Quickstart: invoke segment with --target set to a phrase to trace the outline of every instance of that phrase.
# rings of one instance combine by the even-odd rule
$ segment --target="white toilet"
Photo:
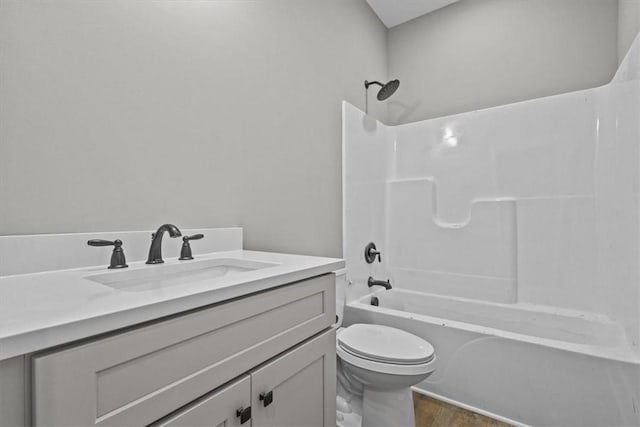
[[[411,387],[428,377],[434,370],[435,353],[432,345],[424,339],[399,329],[381,325],[365,324],[354,324],[338,330],[336,348],[338,359],[339,380],[348,382],[345,388],[352,393],[362,394],[362,427],[382,426],[413,427],[415,423]],[[346,284],[343,277],[337,277],[337,305],[338,325],[342,325],[342,317],[344,310],[344,288]]]

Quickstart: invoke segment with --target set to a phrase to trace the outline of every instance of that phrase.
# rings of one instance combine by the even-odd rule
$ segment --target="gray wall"
[[[619,0],[618,7],[619,24],[618,29],[618,60],[621,62],[640,29],[640,0]]]
[[[150,229],[169,221],[183,228],[244,226],[246,248],[339,256],[341,252],[341,99],[364,108],[363,80],[387,78],[386,30],[363,0],[298,0],[183,2],[56,0],[0,0],[0,234],[18,234]],[[382,104],[373,104],[371,112],[384,119],[387,110]]]
[[[388,35],[389,75],[402,81],[399,91],[389,103],[389,119],[392,124],[404,123],[461,112],[468,111],[592,87],[607,83],[614,74],[617,64],[617,40],[618,0],[464,0],[391,29]]]

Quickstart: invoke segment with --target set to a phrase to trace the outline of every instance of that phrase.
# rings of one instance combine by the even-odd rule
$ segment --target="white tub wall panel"
[[[573,93],[394,127],[396,137],[392,180],[427,178],[435,181],[438,219],[443,222],[452,219],[460,222],[469,221],[472,201],[477,198],[518,198],[572,196],[589,196],[594,194],[594,174],[596,126],[595,94],[591,90]],[[447,285],[441,281],[426,281],[422,288],[428,292],[442,292]],[[403,256],[392,250],[393,274],[404,269]],[[453,295],[465,296],[459,286],[452,285],[448,291]],[[456,138],[457,145],[453,147],[446,143],[452,136]],[[417,268],[408,268],[409,276],[415,277]],[[504,279],[500,278],[493,288],[497,291]],[[454,276],[454,283],[460,283],[464,276]],[[389,229],[394,229],[395,221],[390,218]],[[505,301],[504,297],[496,299],[494,292],[489,299]],[[392,202],[388,208],[392,213],[396,206]],[[415,206],[415,199],[403,206]],[[446,277],[441,271],[436,271],[441,278]],[[591,306],[589,302],[577,306]],[[571,288],[563,292],[570,295]],[[479,297],[468,292],[469,297]]]
[[[445,223],[439,220],[434,201],[434,185],[428,180],[415,180],[389,183],[390,201],[390,224],[391,250],[394,254],[395,267],[417,268],[425,270],[495,277],[515,277],[515,268],[513,262],[515,227],[515,210],[512,201],[482,201],[473,204],[473,211],[465,223]]]
[[[595,106],[593,94],[588,90],[565,95],[541,99],[399,126],[394,129],[397,135],[394,179],[407,179],[431,176],[439,184],[438,203],[442,216],[454,221],[465,214],[473,200],[478,197],[531,197],[593,194],[593,173],[595,134]]]
[[[594,197],[571,197],[569,198],[537,199],[524,199],[516,201],[518,218],[517,225],[518,292],[518,302],[520,302],[611,314],[604,299],[606,292],[610,292],[610,286],[598,280],[597,273],[597,240],[595,202]]]
[[[395,130],[397,134],[395,148],[395,175],[389,178],[396,180],[430,178],[435,181],[438,189],[436,196],[440,220],[447,222],[464,222],[468,219],[473,201],[479,196],[492,196],[496,194],[495,170],[495,159],[492,152],[486,150],[486,146],[480,139],[458,132],[460,124],[453,121],[436,120],[423,123],[399,126]],[[450,145],[455,138],[457,145]]]
[[[615,118],[616,130],[615,145],[625,144],[630,156],[633,154],[640,164],[640,150],[638,142],[640,141],[640,122],[637,118],[640,114],[640,37],[639,35],[623,61],[621,68],[614,78],[610,87],[612,103],[616,108],[609,112],[613,115],[608,121],[611,125],[611,119]],[[622,286],[624,290],[620,293],[612,293],[613,299],[611,303],[613,307],[622,307],[623,319],[631,344],[640,356],[640,287],[636,285],[640,280],[639,266],[636,261],[640,258],[640,229],[639,219],[640,215],[640,173],[637,167],[633,170],[636,175],[634,181],[634,187],[635,197],[629,197],[624,200],[625,205],[617,209],[630,209],[633,202],[635,206],[635,220],[629,228],[628,235],[637,237],[631,243],[628,238],[621,242],[625,245],[632,244],[631,250],[624,246],[619,249],[627,252],[624,257],[634,257],[629,260],[633,263],[634,269],[628,273],[632,280],[625,281]],[[621,235],[621,230],[617,229],[616,236]],[[635,292],[635,297],[625,297]],[[612,208],[617,205],[613,203],[607,207]],[[611,227],[615,224],[606,224]],[[611,264],[606,266],[611,269]]]
[[[348,279],[352,284],[347,287],[347,300],[350,301],[370,292],[366,284],[368,277],[384,278],[386,274],[385,266],[388,262],[387,258],[389,251],[385,242],[385,230],[383,213],[385,208],[385,197],[384,190],[386,185],[382,182],[369,182],[371,183],[347,184],[347,192],[350,196],[350,203],[346,206],[350,220],[345,230],[348,242],[345,246],[345,258],[348,266],[347,275]],[[371,242],[375,242],[382,254],[383,264],[376,262],[372,264],[366,263],[364,257],[364,247]]]
[[[351,284],[347,290],[347,300],[350,301],[369,292],[366,281],[369,276],[384,277],[386,272],[387,255],[385,233],[385,183],[389,170],[392,147],[389,143],[390,136],[387,126],[349,104],[343,101],[343,191],[344,231],[343,254],[348,266],[347,279]],[[384,264],[377,263],[367,264],[364,259],[364,248],[371,241],[375,242],[383,257]]]
[[[434,185],[430,180],[391,181],[388,186],[389,198],[389,238],[393,272],[399,272],[401,277],[393,277],[399,287],[405,287],[405,283],[401,278],[413,277],[412,285],[421,271],[432,278],[440,277],[437,281],[425,280],[422,285],[422,291],[448,294],[507,302],[515,302],[515,233],[516,229],[515,208],[512,201],[496,202],[475,202],[470,218],[464,224],[444,224],[438,221],[435,204]],[[487,290],[483,290],[482,285],[488,285]],[[453,285],[448,290],[446,285]]]
[[[506,303],[514,303],[517,298],[517,282],[515,278],[505,278],[474,276],[444,272],[439,272],[402,268],[392,268],[391,274],[392,282],[399,288],[419,292],[425,292],[436,294]]]
[[[396,127],[395,157],[392,179],[413,179],[426,175],[435,180],[438,190],[436,195],[439,219],[454,218],[460,221],[469,221],[470,199],[480,194],[498,197],[556,197],[562,195],[592,195],[594,191],[593,173],[596,123],[594,95],[589,90],[444,118],[415,123]],[[459,144],[453,148],[446,144],[445,130],[451,129]],[[393,269],[401,268],[403,256],[392,250]],[[456,191],[444,191],[439,177],[448,177]],[[456,288],[451,288],[452,294],[460,295]],[[387,209],[394,210],[392,202]],[[393,219],[388,226],[393,229]]]
[[[639,181],[638,166],[640,161],[638,117],[640,113],[640,83],[636,80],[628,82],[624,81],[610,85],[601,95],[600,137],[597,149],[597,195],[596,204],[598,243],[599,252],[598,263],[599,271],[598,280],[608,285],[608,292],[605,296],[609,311],[625,324],[631,345],[640,353],[640,288],[636,285],[640,282],[639,261],[640,210],[638,206]]]
[[[640,79],[640,49],[639,47],[640,33],[636,35],[634,40],[621,62],[611,82],[613,84]]]
[[[545,244],[538,236],[534,247],[528,248],[522,241],[518,247],[542,258],[525,260],[523,253],[517,257],[525,262],[520,276],[526,283],[517,293],[524,300],[609,313],[625,325],[632,346],[637,348],[640,341],[640,290],[636,284],[640,282],[639,259],[640,234],[639,213],[640,178],[638,174],[640,129],[638,123],[640,92],[638,85],[640,43],[636,42],[621,65],[611,84],[598,88],[388,128],[389,143],[393,148],[388,178],[392,181],[408,179],[432,179],[438,186],[437,200],[440,217],[461,218],[472,197],[525,199],[596,196],[595,210],[597,285],[590,274],[593,264],[587,262],[594,255],[586,249],[564,265],[549,265],[536,272],[532,265],[543,263],[545,245],[549,248],[573,250],[582,242],[587,245],[590,233],[580,237],[578,228],[588,226],[582,221],[591,221],[592,213],[580,212],[581,220],[567,229],[553,225],[568,241],[559,243],[555,234]],[[392,275],[404,271],[413,276],[423,268],[402,264],[407,261],[393,251],[388,256]],[[386,225],[390,243],[396,226],[391,218]],[[572,277],[571,270],[584,262],[584,267]],[[536,283],[535,276],[549,277],[552,279]],[[395,206],[388,201],[389,216],[393,216]],[[457,138],[457,145],[445,144],[452,136]],[[459,294],[457,286],[451,285],[452,294]],[[535,232],[522,230],[530,237]],[[540,211],[541,217],[551,213]],[[396,196],[387,194],[389,201]]]
[[[156,231],[146,231],[98,232],[82,233],[0,236],[0,276],[31,273],[35,272],[109,264],[113,247],[89,247],[86,240],[95,239],[113,240],[118,239],[123,240],[123,248],[128,262],[146,260],[151,242],[151,233]],[[204,239],[191,242],[194,257],[199,253],[240,250],[243,248],[243,229],[238,228],[215,228],[181,229],[183,236],[201,233],[205,235]],[[164,258],[179,257],[183,239],[165,236],[163,240],[163,254]]]
[[[345,168],[343,172],[346,182],[368,182],[372,179],[377,180],[384,180],[388,174],[389,156],[389,131],[387,126],[348,103],[343,101],[343,147]]]
[[[640,289],[637,285],[640,280],[640,274],[638,265],[640,242],[639,206],[640,178],[638,164],[640,160],[640,150],[638,146],[640,139],[640,123],[637,118],[640,113],[640,37],[637,37],[620,65],[618,70],[611,83],[599,91],[599,108],[601,112],[597,153],[598,162],[596,171],[598,202],[597,206],[599,247],[604,248],[599,259],[599,279],[616,285],[608,295],[607,301],[627,330],[630,344],[640,355]]]
[[[592,90],[587,90],[524,102],[495,108],[498,117],[486,118],[488,122],[498,124],[492,128],[495,136],[490,138],[496,156],[498,195],[518,198],[563,196],[568,195],[592,195],[594,191],[594,181],[593,177],[596,121],[595,98]]]

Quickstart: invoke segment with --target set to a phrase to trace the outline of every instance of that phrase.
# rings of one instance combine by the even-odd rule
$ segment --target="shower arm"
[[[365,89],[368,89],[370,85],[376,84],[382,87],[384,86],[383,84],[377,81],[373,81],[369,82],[370,81],[365,80],[364,86],[365,84]]]

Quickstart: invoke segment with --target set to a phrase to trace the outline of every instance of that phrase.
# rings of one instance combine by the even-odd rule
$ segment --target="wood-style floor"
[[[446,403],[418,393],[413,393],[414,403],[416,427],[511,427],[510,425],[493,419]]]

